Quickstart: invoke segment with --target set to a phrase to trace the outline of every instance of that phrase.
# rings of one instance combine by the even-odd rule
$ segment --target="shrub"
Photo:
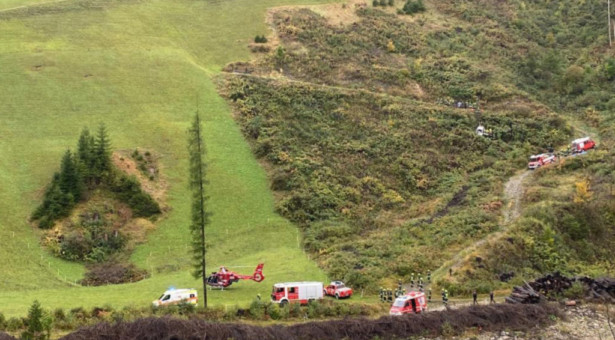
[[[20,318],[12,317],[7,320],[5,330],[11,332],[15,332],[25,327],[22,319]]]
[[[395,4],[394,5],[394,0],[388,0],[388,5],[390,6],[394,6]]]
[[[194,314],[195,310],[196,310],[196,306],[193,304],[185,302],[181,302],[183,303],[178,304],[178,313],[181,315],[185,315]]]
[[[7,321],[3,313],[0,312],[0,329],[1,331],[5,330],[7,325]]]
[[[380,5],[379,1],[377,0],[373,0],[373,3],[372,3],[374,7],[376,7]]]
[[[261,36],[257,35],[256,37],[255,35],[254,42],[257,43],[266,43],[268,41],[266,37],[263,35]]]
[[[66,315],[63,309],[62,308],[58,308],[53,311],[53,316],[56,321],[65,321],[66,319]]]
[[[309,318],[316,318],[323,317],[325,314],[326,309],[324,305],[320,302],[316,300],[309,302],[307,310],[307,314]]]
[[[249,310],[250,315],[255,319],[259,320],[263,318],[265,314],[265,306],[263,302],[259,299],[254,299],[250,305]]]
[[[380,0],[380,1],[379,5],[382,6],[386,6],[387,4],[387,0]]]
[[[157,214],[161,212],[160,207],[156,201],[148,194],[142,191],[141,186],[136,177],[132,176],[118,175],[116,179],[110,184],[111,191],[115,193],[117,198],[121,201],[127,203],[133,211],[134,216],[139,217],[148,217]]]
[[[407,0],[402,9],[403,13],[408,14],[413,14],[421,12],[424,12],[426,9],[422,0]]]
[[[582,283],[580,282],[574,282],[572,286],[566,290],[564,291],[564,295],[566,298],[573,299],[580,299],[584,297],[585,295],[585,289]]]

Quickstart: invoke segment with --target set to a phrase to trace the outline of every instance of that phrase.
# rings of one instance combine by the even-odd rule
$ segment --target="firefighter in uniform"
[[[431,272],[432,271],[428,270],[427,275],[427,280],[430,284],[431,280]]]
[[[382,287],[380,287],[379,290],[379,294],[380,302],[384,302],[384,292]]]
[[[413,274],[412,272],[410,281],[411,283],[411,287],[414,287],[414,273]]]
[[[432,295],[432,291],[430,287],[428,290],[428,302],[431,302]]]

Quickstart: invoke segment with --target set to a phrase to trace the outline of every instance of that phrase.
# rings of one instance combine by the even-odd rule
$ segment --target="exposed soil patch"
[[[168,183],[159,175],[161,171],[161,166],[156,156],[143,156],[146,157],[150,157],[152,161],[146,162],[140,162],[131,155],[135,152],[134,151],[122,150],[113,153],[112,160],[115,166],[127,174],[135,176],[140,183],[143,190],[155,199],[161,207],[163,211],[169,208],[165,205],[164,205],[166,193],[168,188]]]

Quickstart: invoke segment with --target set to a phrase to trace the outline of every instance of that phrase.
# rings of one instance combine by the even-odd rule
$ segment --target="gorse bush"
[[[415,14],[420,12],[424,12],[426,9],[424,4],[422,0],[407,0],[402,9],[403,14]]]
[[[267,38],[263,35],[257,35],[256,37],[255,35],[254,42],[257,43],[266,43],[268,42]]]

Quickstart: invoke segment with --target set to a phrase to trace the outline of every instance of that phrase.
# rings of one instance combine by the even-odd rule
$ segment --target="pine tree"
[[[74,201],[77,202],[81,199],[83,188],[82,180],[81,175],[73,157],[70,151],[71,150],[67,150],[62,160],[60,174],[59,185],[62,192],[66,194],[72,194]]]
[[[27,321],[28,329],[21,334],[21,339],[28,340],[41,340],[48,339],[44,329],[43,320],[43,311],[41,307],[39,301],[35,300],[29,310]]]
[[[99,183],[100,179],[106,175],[111,168],[111,151],[110,153],[111,144],[108,135],[107,130],[104,124],[100,124],[95,140],[93,152],[95,165],[94,168],[94,175]]]
[[[205,193],[205,186],[206,182],[205,175],[206,170],[205,153],[200,117],[197,112],[195,116],[192,126],[189,130],[188,143],[190,162],[190,186],[192,193],[192,219],[190,227],[192,238],[192,246],[194,265],[193,277],[202,279],[204,296],[203,297],[204,307],[207,307],[207,291],[206,286],[207,282],[205,236],[205,228],[209,223],[209,214],[206,209],[205,204],[207,200]]]
[[[76,157],[78,161],[80,172],[85,182],[91,184],[93,175],[94,163],[94,154],[93,156],[95,142],[94,138],[90,133],[87,127],[83,129],[79,138]]]
[[[52,227],[55,220],[59,218],[67,216],[74,204],[74,196],[70,193],[64,193],[60,188],[60,179],[61,177],[59,173],[55,173],[51,182],[45,192],[43,201],[39,207],[35,211],[32,216],[32,219],[39,220],[39,228],[48,229]]]

